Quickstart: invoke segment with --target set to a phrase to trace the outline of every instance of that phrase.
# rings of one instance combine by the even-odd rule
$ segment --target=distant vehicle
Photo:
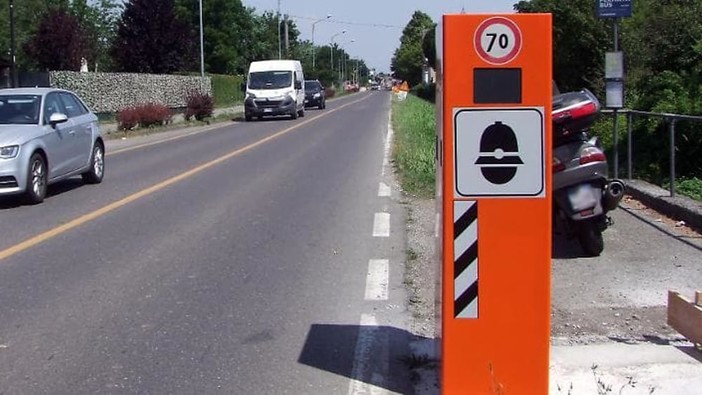
[[[244,106],[245,121],[250,121],[255,117],[259,119],[265,116],[288,115],[293,119],[304,116],[304,107],[305,95],[303,70],[300,62],[296,60],[266,60],[251,62],[247,76],[246,95]]]
[[[325,89],[322,85],[318,80],[306,80],[304,86],[305,84],[305,107],[312,107],[316,106],[320,109],[324,109],[326,106]]]
[[[104,173],[104,143],[100,131],[97,116],[72,92],[64,90],[47,88],[0,89],[0,196],[23,194],[26,202],[30,204],[36,204],[42,202],[46,196],[48,185],[80,174],[86,183],[101,183]]]
[[[372,82],[370,86],[370,90],[380,90],[380,85],[376,82]]]

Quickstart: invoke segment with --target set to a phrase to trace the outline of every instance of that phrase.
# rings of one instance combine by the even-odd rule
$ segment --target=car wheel
[[[245,121],[247,122],[251,122],[252,120],[252,115],[248,113],[245,113]]]
[[[318,107],[320,110],[325,108],[325,103],[324,101],[320,101],[320,103]]]
[[[29,204],[37,204],[42,202],[46,196],[47,188],[48,174],[46,162],[43,156],[38,153],[34,153],[31,157],[29,162],[27,182],[25,194],[25,201]]]
[[[293,110],[293,111],[290,116],[292,120],[294,120],[298,118],[298,112],[297,110]]]
[[[95,145],[92,152],[90,164],[90,169],[86,172],[81,175],[85,183],[96,184],[101,183],[104,175],[104,149],[101,143],[97,142]]]
[[[299,117],[303,117],[305,116],[305,112],[304,108],[302,109],[298,112],[299,116]]]

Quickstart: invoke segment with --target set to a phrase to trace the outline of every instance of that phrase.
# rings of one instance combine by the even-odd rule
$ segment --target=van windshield
[[[249,74],[249,89],[279,89],[289,87],[292,85],[292,71],[265,71],[263,72],[253,72]]]

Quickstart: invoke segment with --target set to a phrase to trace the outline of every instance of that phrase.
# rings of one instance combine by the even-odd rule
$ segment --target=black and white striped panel
[[[478,318],[478,203],[474,201],[454,201],[454,318]]]

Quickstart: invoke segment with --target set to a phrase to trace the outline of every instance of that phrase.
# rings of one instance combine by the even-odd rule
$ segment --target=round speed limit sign
[[[486,62],[495,65],[503,65],[512,61],[520,52],[522,45],[522,36],[519,27],[512,21],[503,17],[492,17],[482,22],[477,29],[474,36],[474,43],[475,49],[479,56]]]

